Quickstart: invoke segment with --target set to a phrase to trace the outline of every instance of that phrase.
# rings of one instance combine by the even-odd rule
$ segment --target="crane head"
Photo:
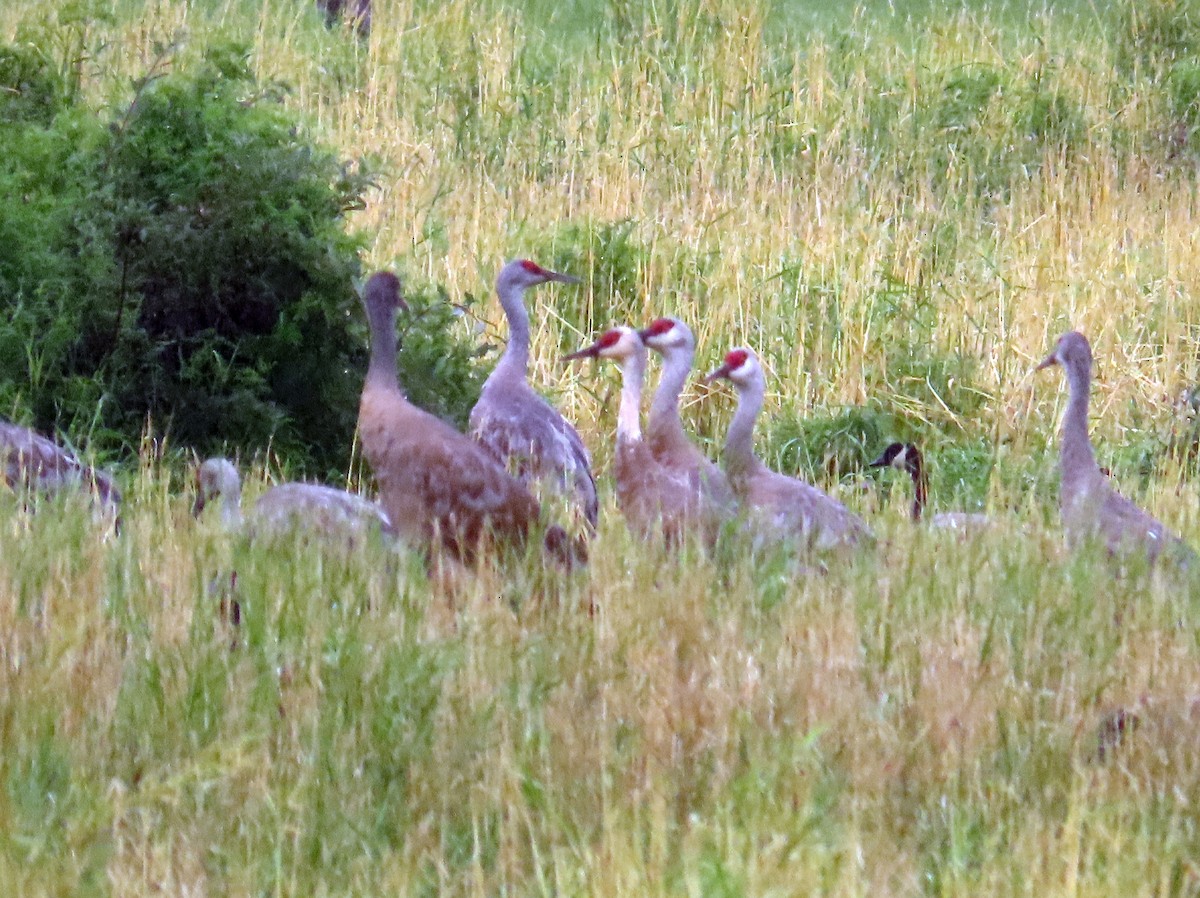
[[[759,369],[758,363],[753,351],[747,348],[742,347],[731,350],[725,357],[723,364],[712,372],[705,379],[706,383],[719,379],[728,379],[736,385],[747,383]]]
[[[408,306],[401,294],[401,284],[399,278],[393,273],[389,271],[381,271],[372,275],[367,282],[364,291],[364,302],[369,307],[381,306],[389,311],[401,309],[408,312]]]
[[[594,343],[589,346],[563,357],[564,362],[584,358],[603,358],[622,359],[627,357],[635,351],[640,343],[638,332],[626,326],[617,326],[603,333]]]
[[[683,322],[676,318],[664,317],[657,319],[639,332],[639,336],[648,347],[659,352],[676,347],[686,347],[694,350],[694,338],[691,332]]]
[[[510,262],[501,269],[497,279],[497,291],[502,292],[508,289],[516,289],[521,290],[551,281],[569,284],[579,283],[579,279],[572,276],[547,269],[528,259],[519,259]]]
[[[1068,369],[1076,368],[1091,372],[1092,354],[1090,345],[1086,337],[1078,331],[1073,331],[1062,335],[1058,340],[1054,349],[1034,370],[1041,370],[1056,364],[1062,365]]]

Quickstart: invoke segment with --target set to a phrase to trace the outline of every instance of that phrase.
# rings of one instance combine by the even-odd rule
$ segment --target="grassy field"
[[[481,298],[460,326],[504,336],[490,284],[503,259],[523,254],[584,277],[584,287],[535,292],[532,378],[579,426],[602,472],[609,465],[616,399],[614,372],[557,362],[607,324],[675,313],[695,324],[703,367],[736,343],[756,346],[771,379],[758,441],[770,461],[815,477],[870,518],[880,546],[816,575],[742,552],[658,554],[625,532],[607,484],[602,526],[588,571],[556,577],[531,564],[484,570],[448,589],[430,585],[418,560],[371,545],[349,555],[301,540],[251,546],[190,515],[187,474],[152,446],[120,477],[128,497],[122,535],[113,539],[68,499],[27,514],[0,494],[0,893],[150,895],[1187,895],[1200,893],[1200,611],[1196,577],[1114,568],[1098,555],[1065,552],[1056,514],[1055,428],[1066,394],[1059,372],[1031,373],[1061,331],[1084,329],[1097,355],[1093,436],[1120,486],[1200,547],[1191,421],[1177,400],[1198,378],[1197,141],[1200,29],[1196,6],[1161,0],[1109,8],[874,3],[832,14],[820,2],[498,3],[377,1],[370,40],[326,29],[304,0],[58,3],[11,0],[0,6],[0,39],[57,17],[47,34],[81,36],[85,90],[96,106],[129,100],[130,85],[173,40],[172,66],[187,67],[215,40],[247,40],[261,78],[290,84],[287,100],[318,138],[376,169],[378,188],[351,224],[372,236],[365,262]],[[965,542],[915,526],[905,517],[910,491],[859,469],[894,436],[923,441],[937,509],[984,507],[999,519],[993,531]],[[689,426],[714,452],[732,408],[728,391],[694,387],[685,405]],[[218,594],[234,569],[245,619],[236,634],[218,618]],[[1132,721],[1119,745],[1105,736],[1121,708]],[[247,491],[260,491],[269,474],[260,463]]]

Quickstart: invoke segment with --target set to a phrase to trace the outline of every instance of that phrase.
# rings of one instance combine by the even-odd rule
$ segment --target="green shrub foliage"
[[[269,443],[291,463],[310,470],[342,467],[348,461],[365,358],[365,333],[354,284],[359,273],[358,241],[345,233],[343,214],[359,205],[368,181],[328,152],[308,143],[274,97],[253,83],[240,50],[222,47],[192,72],[148,79],[137,85],[133,102],[107,122],[67,103],[53,66],[29,49],[4,48],[0,61],[0,190],[17,201],[0,204],[0,294],[7,310],[0,323],[0,409],[15,410],[41,430],[87,425],[109,445],[134,445],[147,425],[198,451],[263,449]]]

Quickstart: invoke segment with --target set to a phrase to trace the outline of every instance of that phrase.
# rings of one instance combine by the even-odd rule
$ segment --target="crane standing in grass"
[[[373,528],[387,534],[393,530],[390,520],[377,504],[361,496],[336,488],[318,484],[293,482],[273,486],[258,498],[248,516],[250,530],[253,535],[283,534],[296,529],[313,532],[352,545]],[[240,477],[236,468],[228,459],[218,457],[205,460],[197,470],[197,495],[192,514],[199,515],[208,504],[219,503],[222,522],[231,529],[240,529],[243,523]]]
[[[440,419],[408,402],[397,375],[396,314],[403,304],[396,275],[383,271],[369,278],[364,297],[370,326],[371,343],[369,367],[360,401],[359,427],[363,449],[378,484],[381,502],[398,535],[411,544],[449,552],[455,559],[470,560],[493,542],[522,546],[540,527],[541,509],[535,497],[481,446]],[[552,526],[545,531],[544,548],[565,565],[577,560],[563,529]]]
[[[762,369],[754,353],[749,348],[735,348],[726,355],[723,364],[707,376],[707,380],[729,379],[737,390],[739,399],[736,412],[728,430],[723,455],[725,471],[756,536],[774,540],[796,540],[807,547],[826,549],[857,544],[871,539],[873,535],[865,523],[842,504],[813,485],[768,469],[754,453],[753,431],[763,404],[765,385]]]
[[[1116,491],[1096,461],[1087,425],[1091,386],[1092,351],[1087,337],[1074,330],[1061,336],[1050,354],[1036,367],[1038,371],[1055,365],[1063,367],[1068,381],[1069,398],[1062,422],[1060,444],[1060,501],[1062,521],[1069,541],[1076,544],[1092,539],[1100,539],[1111,555],[1126,555],[1133,552],[1143,553],[1152,563],[1165,554],[1188,567],[1200,567],[1200,561],[1193,550],[1155,518]]]
[[[613,468],[619,506],[631,530],[643,538],[664,537],[667,543],[678,543],[685,535],[689,527],[701,524],[702,504],[700,494],[685,473],[661,464],[643,438],[640,420],[640,403],[648,352],[637,331],[621,325],[607,331],[591,345],[567,356],[565,360],[588,358],[613,359],[620,366],[623,382],[618,412],[616,447]]]
[[[692,487],[701,495],[707,516],[719,522],[736,515],[737,503],[727,478],[720,468],[695,446],[685,433],[679,410],[680,395],[693,366],[695,350],[695,339],[690,329],[678,318],[658,318],[639,333],[646,346],[662,355],[663,369],[647,418],[646,437],[651,450],[661,464],[686,476]]]
[[[576,278],[548,270],[527,259],[508,262],[498,275],[496,289],[509,325],[509,341],[499,362],[484,384],[481,395],[470,415],[470,435],[523,482],[547,499],[549,493],[571,495],[589,530],[595,529],[598,516],[598,496],[588,454],[575,428],[528,384],[528,367],[530,336],[529,316],[524,301],[524,292],[530,287],[551,281],[570,284],[579,282]]]
[[[64,489],[81,488],[91,492],[100,507],[107,512],[115,514],[121,502],[121,494],[109,475],[82,463],[71,453],[30,429],[0,419],[0,460],[3,466],[3,476],[9,487],[15,490],[46,495],[52,495]]]

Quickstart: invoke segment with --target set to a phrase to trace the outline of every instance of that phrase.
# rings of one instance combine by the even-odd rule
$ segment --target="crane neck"
[[[530,337],[530,326],[528,314],[524,301],[525,287],[515,284],[498,285],[497,290],[502,307],[505,313],[509,329],[509,340],[494,373],[501,377],[509,377],[522,380],[527,379]]]
[[[762,408],[765,386],[761,372],[757,371],[750,383],[736,384],[739,395],[738,406],[728,429],[723,454],[726,470],[731,479],[750,474],[763,465],[754,453],[753,436],[755,425]]]
[[[395,325],[397,312],[395,308],[382,303],[367,303],[367,310],[370,333],[370,360],[366,380],[367,387],[402,392],[397,373],[397,339]]]
[[[667,439],[686,439],[679,411],[680,396],[694,362],[694,349],[686,346],[670,347],[662,356],[663,360],[662,374],[651,404],[647,424],[647,434],[652,442]]]
[[[1094,455],[1088,432],[1088,413],[1090,394],[1090,368],[1086,366],[1065,366],[1069,387],[1069,399],[1062,423],[1060,457],[1060,467],[1063,481],[1070,481],[1083,476],[1101,476]]]
[[[240,485],[238,489],[230,494],[222,493],[220,497],[220,515],[222,526],[230,530],[240,529],[243,519],[241,504]]]
[[[647,359],[647,349],[639,342],[631,353],[620,360],[620,365],[623,383],[618,412],[617,429],[617,445],[639,443],[643,439],[640,422],[640,405],[644,382]]]

